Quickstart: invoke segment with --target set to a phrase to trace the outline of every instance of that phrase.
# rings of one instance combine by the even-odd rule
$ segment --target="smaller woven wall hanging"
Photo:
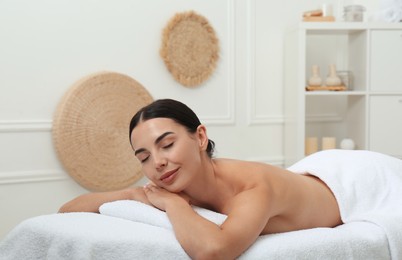
[[[209,78],[216,67],[219,56],[219,42],[214,30],[206,18],[192,11],[177,14],[171,19],[163,30],[162,43],[160,54],[163,59],[166,66],[169,71],[178,82],[187,87],[191,87],[199,85]]]
[[[94,191],[100,191],[115,190],[127,187],[133,184],[142,177],[141,165],[134,155],[129,140],[129,124],[132,117],[139,109],[153,101],[152,97],[142,85],[130,77],[122,74],[111,72],[101,72],[83,78],[74,84],[61,99],[55,114],[53,124],[53,139],[58,157],[66,170],[73,179],[87,189]]]

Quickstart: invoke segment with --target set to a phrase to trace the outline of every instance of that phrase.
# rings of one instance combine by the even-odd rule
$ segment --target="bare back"
[[[262,230],[261,234],[277,233],[319,227],[332,227],[342,224],[337,202],[330,189],[319,179],[313,176],[307,174],[303,175],[296,174],[281,168],[266,164],[223,159],[214,160],[216,174],[222,179],[222,182],[231,187],[232,196],[227,196],[228,199],[215,208],[222,213],[229,214],[233,208],[241,206],[240,203],[244,203],[245,199],[238,199],[253,190],[263,190],[268,192],[258,194],[261,196],[268,196],[270,205],[269,210],[269,219]],[[246,203],[253,203],[251,200]]]

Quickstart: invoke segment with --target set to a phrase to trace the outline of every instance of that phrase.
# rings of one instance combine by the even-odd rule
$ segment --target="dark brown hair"
[[[195,133],[198,126],[202,124],[199,119],[195,113],[186,105],[178,101],[171,99],[159,99],[148,105],[140,109],[133,117],[130,123],[129,130],[129,138],[131,144],[131,134],[133,130],[140,122],[155,118],[168,118],[173,120],[177,123],[185,127],[189,133]],[[214,152],[215,144],[212,140],[208,139],[208,145],[206,151],[209,157],[212,157]]]

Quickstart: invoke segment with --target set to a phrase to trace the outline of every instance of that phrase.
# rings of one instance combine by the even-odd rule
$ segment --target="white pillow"
[[[101,214],[125,219],[133,221],[147,224],[173,230],[172,226],[167,216],[166,212],[160,210],[156,208],[138,201],[130,200],[118,200],[120,201],[109,202],[104,204],[100,206],[99,210]],[[228,216],[207,209],[194,206],[192,207],[199,215],[212,222],[220,226],[226,219]]]

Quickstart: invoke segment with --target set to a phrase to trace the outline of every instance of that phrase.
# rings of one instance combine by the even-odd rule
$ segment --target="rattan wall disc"
[[[141,167],[132,150],[129,140],[129,124],[132,117],[140,108],[152,102],[152,97],[142,85],[135,80],[125,75],[111,72],[102,72],[84,77],[74,84],[62,98],[55,113],[53,128],[53,140],[59,158],[67,172],[81,185],[89,190],[98,191],[116,190],[130,186],[142,177]]]
[[[170,72],[177,81],[183,85],[189,87],[195,86],[200,84],[210,77],[216,66],[219,58],[219,43],[214,30],[207,20],[204,16],[199,15],[192,11],[177,14],[171,19],[163,30],[162,43],[160,54],[163,59],[165,64]]]

